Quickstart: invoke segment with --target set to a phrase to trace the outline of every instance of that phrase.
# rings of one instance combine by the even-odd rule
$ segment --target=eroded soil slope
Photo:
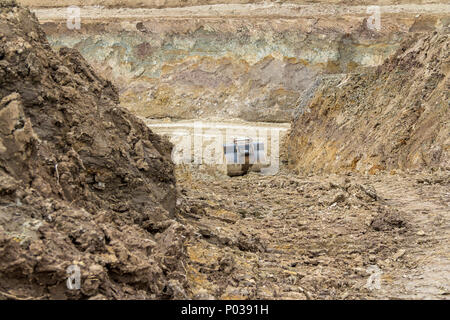
[[[432,168],[449,168],[450,128],[449,85],[450,63],[449,50],[450,42],[448,34],[434,32],[420,37],[416,36],[404,42],[396,54],[373,72],[350,75],[344,79],[325,81],[308,104],[297,112],[298,116],[294,120],[288,144],[291,166],[301,172],[336,172],[355,171],[374,173],[379,170]]]
[[[170,155],[171,145],[150,131],[145,124],[125,110],[117,106],[119,96],[111,83],[97,76],[77,51],[62,48],[58,53],[52,51],[35,17],[27,10],[16,6],[13,1],[0,1],[0,272],[0,298],[159,298],[184,297],[185,282],[183,238],[184,228],[173,220],[175,197],[175,180]],[[78,265],[81,270],[81,290],[69,291],[66,286],[66,268],[71,265]]]

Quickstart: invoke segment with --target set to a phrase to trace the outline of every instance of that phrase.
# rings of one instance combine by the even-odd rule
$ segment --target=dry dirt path
[[[448,299],[450,274],[448,260],[449,228],[449,175],[443,173],[428,175],[328,176],[299,177],[286,172],[273,176],[249,175],[244,177],[216,179],[205,175],[179,172],[181,219],[191,225],[195,236],[188,243],[189,264],[187,268],[193,296],[198,298],[279,299],[334,299],[427,298]],[[376,281],[377,276],[380,281],[378,288]]]

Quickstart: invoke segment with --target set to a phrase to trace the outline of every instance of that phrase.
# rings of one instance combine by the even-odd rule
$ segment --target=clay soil
[[[340,175],[298,177],[288,172],[282,172],[275,176],[262,176],[255,173],[242,177],[215,179],[203,175],[178,172],[179,204],[182,209],[179,219],[192,228],[193,236],[187,245],[188,259],[187,273],[194,298],[247,299],[447,299],[450,292],[448,239],[450,234],[449,224],[449,173],[415,174],[396,173],[370,176]],[[380,280],[378,287],[370,282],[378,276]]]

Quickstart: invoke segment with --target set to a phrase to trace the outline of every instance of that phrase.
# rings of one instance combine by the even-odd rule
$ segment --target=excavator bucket
[[[224,157],[228,176],[238,176],[247,174],[249,171],[260,172],[262,167],[267,166],[266,161],[264,143],[260,142],[254,142],[249,138],[245,138],[241,139],[234,139],[232,144],[228,144],[224,145]]]

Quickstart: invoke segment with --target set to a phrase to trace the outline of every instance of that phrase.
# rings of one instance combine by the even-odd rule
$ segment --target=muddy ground
[[[450,176],[447,171],[428,174],[413,174],[395,173],[369,176],[351,175],[308,176],[300,177],[285,171],[273,176],[265,176],[255,173],[241,177],[216,179],[206,174],[193,174],[178,170],[179,205],[182,209],[179,219],[191,227],[194,235],[187,244],[188,259],[187,272],[193,298],[209,299],[382,299],[448,299],[450,292],[448,239],[449,231]]]

